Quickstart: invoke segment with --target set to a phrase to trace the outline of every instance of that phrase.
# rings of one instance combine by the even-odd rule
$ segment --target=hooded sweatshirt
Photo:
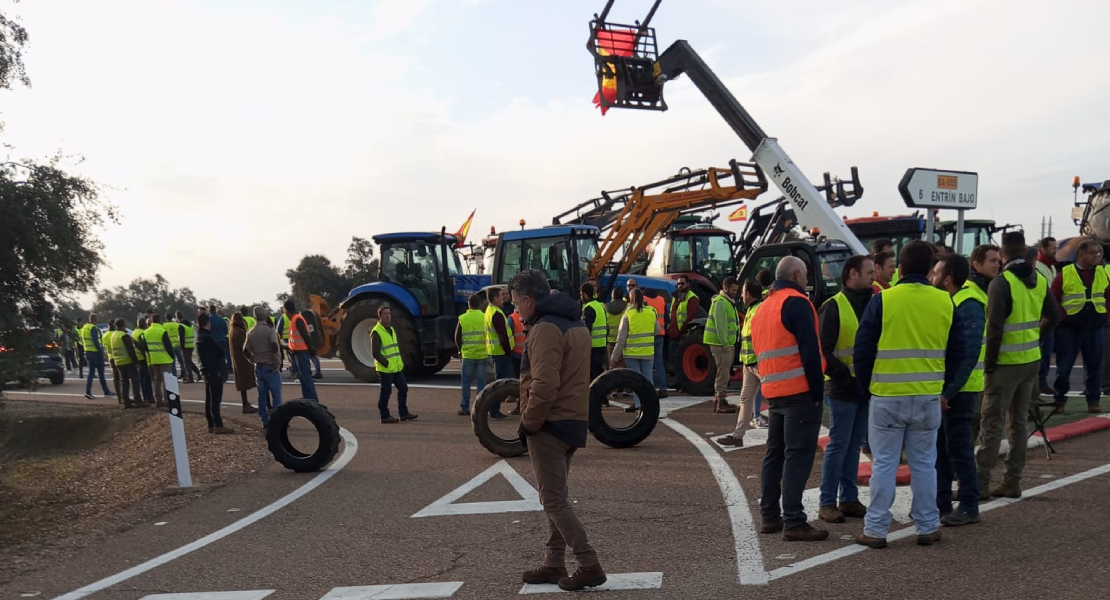
[[[537,301],[536,313],[529,322],[530,328],[522,358],[520,382],[521,426],[526,432],[534,434],[544,430],[574,447],[584,447],[586,442],[589,408],[591,333],[582,320],[581,306],[575,299],[564,293],[553,293]]]
[[[984,361],[984,370],[988,373],[993,372],[997,364],[1002,338],[1004,325],[1012,310],[1012,298],[1009,281],[1001,275],[992,280],[988,288],[988,297],[986,327],[986,349]],[[1002,270],[1014,274],[1029,290],[1035,287],[1039,276],[1032,264],[1022,258],[1006,261]],[[1059,306],[1052,293],[1047,293],[1041,311],[1040,334],[1042,338],[1055,329],[1061,319]]]

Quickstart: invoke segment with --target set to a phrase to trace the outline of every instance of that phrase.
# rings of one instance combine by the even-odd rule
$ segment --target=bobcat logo
[[[780,164],[776,164],[774,168],[774,175],[776,178],[782,175],[784,171],[781,167]]]

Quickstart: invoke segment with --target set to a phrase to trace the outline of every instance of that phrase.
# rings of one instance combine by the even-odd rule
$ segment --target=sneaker
[[[668,397],[668,392],[664,389],[659,389],[661,390],[657,390],[657,396],[659,399],[663,399]]]
[[[952,513],[953,511],[953,507],[951,503],[947,503],[939,506],[939,512],[942,518],[943,517]]]
[[[851,501],[847,502],[842,502],[836,507],[846,518],[864,518],[866,515],[867,507],[858,501]]]
[[[111,392],[105,392],[104,397],[107,398],[117,398],[117,395]]]
[[[1022,493],[1018,485],[1014,485],[1003,484],[992,489],[990,493],[991,497],[1002,497],[1014,499],[1021,498]]]
[[[738,437],[730,434],[714,440],[721,446],[736,447],[743,447],[743,437]]]
[[[856,544],[863,545],[873,549],[880,549],[888,547],[886,538],[877,538],[869,536],[864,533],[859,533],[855,538]]]
[[[457,413],[457,415],[462,416],[470,416],[470,412],[469,409],[459,409]]]
[[[232,434],[233,430],[229,428],[222,426],[218,426],[220,427],[215,427],[213,433],[219,435]]]
[[[763,521],[760,527],[760,534],[773,534],[782,531],[784,527],[784,522],[781,518],[774,521]]]
[[[820,506],[818,515],[820,520],[830,523],[841,523],[845,522],[845,515],[835,506],[829,505],[827,506]]]
[[[595,587],[603,584],[608,580],[600,564],[589,567],[584,567],[580,566],[573,574],[568,577],[563,577],[558,580],[558,584],[559,588],[565,591],[576,591],[591,587]]]
[[[1101,414],[1101,408],[1099,404],[1089,404],[1087,412],[1091,414]]]
[[[494,413],[490,413],[489,418],[492,419],[496,420],[500,420],[508,418],[508,415],[498,412]]]
[[[391,417],[386,417],[381,419],[381,423],[384,424],[398,423],[401,421],[400,420],[394,417],[390,416]]]
[[[242,410],[242,414],[252,414],[257,412],[257,409],[249,404],[244,404]]]
[[[635,406],[629,406],[624,409],[625,414],[626,413],[633,413],[637,412],[641,409],[640,408]]]
[[[412,421],[417,419],[418,417],[419,416],[413,413],[409,413],[404,415],[400,416],[400,421]]]
[[[980,523],[980,518],[978,514],[974,515],[969,515],[965,512],[959,509],[952,511],[952,513],[941,518],[942,525],[949,527],[957,527],[972,524]]]
[[[83,396],[87,399],[92,400],[96,398],[92,395],[93,394],[87,393]]]
[[[916,540],[917,545],[922,546],[930,546],[940,541],[942,537],[939,529],[929,534],[921,534],[917,535]]]
[[[549,567],[545,566],[537,569],[530,570],[523,573],[522,578],[522,582],[526,584],[538,585],[543,584],[558,584],[559,580],[569,575],[564,567]]]
[[[312,377],[312,379],[317,380],[321,380],[322,378],[322,373],[314,373]]]
[[[828,530],[813,527],[807,523],[802,526],[784,529],[782,537],[783,541],[801,541],[805,542],[812,541],[821,541],[827,539],[829,535]]]
[[[762,428],[764,429],[768,428],[769,424],[767,418],[760,415],[756,420],[756,424],[758,428]]]

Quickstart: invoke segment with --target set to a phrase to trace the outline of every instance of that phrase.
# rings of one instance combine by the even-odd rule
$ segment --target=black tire
[[[404,373],[409,376],[418,377],[428,376],[440,371],[450,360],[450,355],[446,354],[438,360],[436,365],[424,365],[419,333],[412,315],[402,307],[381,298],[373,298],[357,302],[346,313],[342,322],[339,337],[339,353],[345,368],[357,378],[366,382],[375,383],[380,380],[374,366],[369,344],[369,332],[377,323],[377,309],[383,304],[390,306],[395,330],[405,366]]]
[[[48,378],[51,384],[56,386],[61,385],[64,383],[65,378],[64,374],[58,373],[51,373]]]
[[[611,369],[598,377],[590,384],[589,430],[598,441],[613,448],[625,448],[635,446],[648,438],[658,422],[660,411],[659,398],[652,382],[639,373],[629,369]],[[623,388],[632,391],[640,397],[641,409],[636,419],[631,425],[621,428],[612,427],[605,421],[602,405],[612,391]]]
[[[712,396],[714,392],[714,379],[716,375],[716,364],[708,347],[702,343],[702,329],[691,329],[680,341],[674,366],[677,384],[690,395],[699,396]]]
[[[526,448],[520,438],[506,439],[500,437],[492,431],[489,422],[489,410],[491,405],[499,401],[503,401],[509,397],[519,397],[520,388],[519,379],[502,379],[487,385],[473,402],[471,410],[471,418],[474,432],[481,445],[495,455],[508,458],[520,456],[526,453]]]
[[[334,416],[328,410],[326,406],[310,400],[298,399],[283,404],[276,409],[270,417],[266,435],[268,447],[276,460],[286,468],[298,472],[316,472],[327,466],[337,454],[340,438],[339,428]],[[306,418],[315,428],[319,437],[319,443],[315,452],[310,455],[300,452],[292,445],[288,437],[289,423],[296,417]]]

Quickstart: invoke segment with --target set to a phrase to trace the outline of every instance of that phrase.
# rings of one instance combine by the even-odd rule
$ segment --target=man
[[[1110,297],[1110,278],[1102,265],[1103,248],[1095,239],[1087,238],[1079,242],[1075,263],[1064,266],[1052,282],[1052,294],[1066,315],[1056,333],[1056,376],[1054,389],[1055,411],[1063,414],[1070,386],[1070,376],[1077,357],[1082,354],[1085,378],[1084,391],[1089,413],[1100,414],[1100,398],[1102,386],[1102,370],[1104,347],[1104,330],[1107,324],[1107,302]]]
[[[124,319],[119,318],[114,321],[116,333],[112,346],[112,350],[115,368],[119,374],[119,394],[123,401],[125,409],[136,408],[143,404],[141,396],[141,382],[138,369],[139,355],[133,338],[126,333],[126,323]]]
[[[205,413],[209,434],[228,434],[233,432],[224,426],[220,412],[224,385],[227,379],[228,371],[224,355],[224,347],[217,335],[213,333],[213,323],[223,319],[211,317],[207,314],[199,314],[197,318],[198,338],[196,347],[201,366],[201,372],[205,382]]]
[[[964,331],[965,357],[974,355],[975,361],[965,360],[957,364],[951,360],[945,360],[945,385],[964,384],[954,396],[944,396],[948,406],[942,405],[942,416],[937,436],[937,488],[936,501],[943,525],[952,527],[979,523],[979,489],[974,453],[974,443],[971,436],[973,415],[976,411],[984,385],[983,359],[985,352],[983,337],[986,317],[987,291],[969,279],[970,271],[968,260],[961,255],[949,254],[936,264],[930,276],[931,285],[951,295],[955,306],[953,320],[962,323],[968,328]],[[954,475],[959,483],[958,506],[954,511],[952,505],[952,483]]]
[[[302,398],[319,401],[313,378],[311,377],[310,356],[315,354],[316,350],[311,338],[306,320],[296,309],[295,301],[291,297],[283,303],[284,314],[290,318],[289,335],[287,347],[294,370],[299,376]],[[387,389],[384,382],[383,389]]]
[[[84,348],[83,341],[84,323],[82,318],[77,318],[75,327],[73,331],[73,336],[75,347],[75,352],[78,362],[79,378],[85,378],[84,369],[87,365],[87,361]]]
[[[94,313],[89,315],[89,322],[84,324],[81,329],[81,342],[86,362],[89,368],[86,383],[86,391],[84,396],[87,400],[95,398],[91,393],[93,379],[98,375],[104,397],[109,398],[116,398],[115,394],[109,391],[105,376],[105,349],[103,345],[102,334],[96,324],[98,320],[98,315]]]
[[[690,289],[689,280],[686,275],[679,275],[676,281],[676,292],[671,304],[671,311],[668,330],[668,334],[671,351],[672,363],[676,354],[679,343],[688,328],[689,322],[698,317],[700,309],[700,301],[697,295]]]
[[[462,358],[461,372],[462,382],[462,398],[458,415],[470,415],[470,402],[471,384],[476,378],[477,386],[477,395],[481,393],[486,384],[488,354],[485,339],[485,317],[480,308],[482,302],[480,295],[474,294],[468,298],[468,310],[459,316],[455,334],[455,341]]]
[[[504,287],[492,287],[486,292],[490,302],[486,309],[484,321],[485,329],[485,340],[488,354],[493,360],[495,368],[495,379],[499,380],[513,377],[511,356],[513,349],[513,339],[509,334],[507,318],[501,308],[508,299],[508,293]],[[500,410],[500,401],[491,406],[489,413],[490,418],[497,419],[508,418]]]
[[[873,284],[874,293],[878,293],[883,290],[888,289],[893,285],[896,269],[896,260],[893,252],[880,252],[874,256],[875,272],[875,280]]]
[[[829,441],[824,454],[819,502],[819,519],[831,523],[842,523],[847,518],[864,518],[867,508],[859,501],[857,484],[860,453],[868,428],[869,395],[860,393],[854,370],[854,346],[860,320],[873,295],[874,260],[865,254],[849,257],[841,272],[842,290],[822,304],[818,314],[818,327],[822,353],[826,363],[825,386],[826,402],[829,408]]]
[[[1058,273],[1056,255],[1058,248],[1058,244],[1056,238],[1050,236],[1042,239],[1038,244],[1038,248],[1037,261],[1035,267],[1038,272],[1049,282],[1054,281]]]
[[[164,375],[171,372],[173,360],[172,343],[168,333],[161,324],[162,318],[161,314],[152,314],[152,321],[144,331],[140,343],[147,358],[156,406],[160,408],[166,406],[165,395],[165,384]]]
[[[737,408],[727,402],[727,394],[736,345],[739,340],[739,321],[735,303],[739,288],[735,277],[729,276],[723,280],[721,291],[713,297],[703,334],[703,343],[708,346],[716,367],[716,373],[714,381],[714,413],[735,413]]]
[[[114,341],[117,335],[114,319],[108,319],[108,331],[103,334],[102,341],[105,351],[105,356],[108,363],[107,368],[111,369],[113,384],[112,388],[116,396],[120,397],[120,374],[114,360]],[[123,399],[119,398],[119,403],[123,404]]]
[[[899,253],[899,280],[897,285],[876,296],[868,305],[861,319],[855,342],[854,357],[857,379],[862,395],[870,394],[868,442],[872,451],[871,497],[862,533],[857,535],[856,543],[874,548],[884,548],[891,521],[890,508],[894,500],[896,471],[904,448],[911,473],[912,504],[911,513],[915,524],[918,545],[930,545],[940,540],[940,517],[937,505],[936,456],[937,433],[943,408],[964,383],[945,381],[946,362],[962,365],[966,359],[973,365],[978,355],[965,356],[967,324],[960,322],[950,295],[930,285],[927,278],[933,266],[935,255],[932,245],[921,240],[912,240]]]
[[[1051,285],[1058,273],[1056,255],[1058,247],[1057,240],[1050,236],[1042,239],[1038,244],[1037,256],[1035,266],[1036,270]],[[1039,394],[1054,394],[1054,388],[1048,384],[1047,378],[1055,346],[1054,331],[1049,334],[1041,338],[1041,353],[1042,357],[1038,380],[1038,390],[1035,394],[1035,399],[1039,400]],[[1104,349],[1110,334],[1110,330],[1104,329]],[[1103,372],[1107,370],[1105,357],[1109,356],[1104,352],[1104,361]],[[1104,393],[1108,391],[1104,377],[1103,386]]]
[[[281,351],[282,365],[288,354],[286,348],[288,344],[290,325],[290,318],[283,311],[276,323],[278,333],[281,340]],[[290,360],[290,371],[296,370],[293,368],[291,358]]]
[[[178,313],[183,333],[182,347],[184,366],[184,372],[187,378],[185,383],[192,383],[201,379],[201,375],[192,359],[196,340],[194,328],[189,320],[180,319],[181,312]]]
[[[225,349],[225,355],[226,371],[232,373],[232,366],[229,345],[229,324],[227,320],[223,318],[222,311],[218,310],[215,305],[209,305],[209,323],[211,327],[210,331],[213,338]]]
[[[590,285],[594,291],[594,293],[589,300],[598,300],[598,293],[600,290],[600,286],[597,278],[593,277],[588,277],[585,282],[585,283]]]
[[[888,238],[877,238],[870,243],[870,256],[874,259],[881,253],[886,252],[893,253],[893,241]]]
[[[761,503],[762,524],[759,533],[772,534],[781,531],[785,541],[818,541],[828,538],[828,531],[810,526],[801,500],[812,469],[822,417],[824,359],[820,351],[816,311],[806,295],[807,266],[801,259],[788,255],[779,261],[770,293],[753,318],[752,331],[753,350],[756,354],[763,396],[770,406],[770,414],[767,445],[761,473],[762,494]]]
[[[525,344],[527,330],[519,313],[515,308],[509,318],[510,324],[513,334],[513,351],[512,355],[513,369],[513,373],[515,377],[519,378],[521,362]],[[519,415],[519,405],[514,411]]]
[[[418,419],[417,415],[409,412],[407,406],[408,385],[403,372],[404,365],[397,335],[391,324],[391,308],[386,304],[382,304],[377,310],[378,322],[371,332],[371,346],[380,382],[380,393],[378,405],[382,424],[389,424]],[[391,391],[394,386],[398,389],[398,411],[400,419],[391,416],[388,407]],[[302,377],[302,381],[307,380],[312,378]],[[301,372],[307,374],[307,370]]]
[[[1004,262],[1002,274],[989,283],[984,364],[985,388],[982,399],[979,446],[976,457],[981,498],[1004,496],[1010,498],[1021,497],[1020,481],[1025,463],[1028,432],[1027,426],[1028,410],[1040,365],[1040,338],[1060,322],[1060,308],[1044,280],[1027,260],[1024,234],[1020,231],[1010,231],[1003,236],[1002,255]],[[990,489],[991,471],[998,460],[1004,425],[1008,426],[1010,447],[1006,460],[1007,469],[1001,486]]]
[[[176,378],[179,374],[177,366],[180,364],[181,368],[181,376],[184,377],[187,371],[184,366],[184,361],[181,349],[183,344],[183,332],[181,328],[180,323],[174,315],[170,313],[166,313],[163,327],[169,336],[172,345],[171,354],[174,360],[171,364],[171,372]]]
[[[244,305],[245,306],[240,306],[238,312],[243,318],[246,324],[248,331],[255,326],[256,320],[253,316],[252,310],[248,307]]]
[[[625,301],[623,291],[618,287],[614,287],[611,294],[611,300],[605,306],[607,330],[607,356],[612,357],[617,338],[621,319],[629,304]],[[609,368],[624,368],[623,360],[619,362],[610,362]]]
[[[654,382],[657,392],[657,397],[661,399],[667,397],[667,379],[664,361],[665,333],[665,323],[666,307],[664,299],[652,288],[643,290],[644,302],[655,310],[657,317],[657,322],[654,340],[653,365]]]
[[[573,591],[604,584],[606,576],[569,499],[568,479],[571,460],[577,449],[586,445],[589,404],[589,354],[591,335],[581,318],[580,306],[568,295],[551,293],[543,271],[527,270],[516,274],[509,283],[512,299],[525,321],[531,325],[523,358],[520,387],[522,412],[520,422],[521,438],[526,444],[540,492],[549,531],[544,563],[541,567],[524,573],[521,580],[528,584],[557,584],[562,590]],[[565,553],[568,545],[578,561],[579,568],[569,577],[565,564]]]
[[[153,405],[155,401],[152,382],[146,354],[144,350],[144,345],[142,341],[145,333],[146,323],[145,319],[141,316],[137,318],[136,326],[133,330],[131,336],[137,350],[138,365],[141,387],[143,403],[149,405]]]
[[[740,361],[744,374],[740,396],[740,407],[737,422],[733,433],[717,439],[717,443],[723,446],[742,447],[745,433],[750,428],[755,409],[755,399],[760,385],[756,358],[752,341],[752,324],[757,310],[763,299],[763,289],[756,280],[749,279],[744,284],[741,294],[741,298],[746,308],[740,334]],[[711,307],[717,302],[715,297]]]
[[[606,363],[606,342],[608,334],[603,303],[596,300],[595,289],[590,283],[584,283],[580,289],[580,297],[582,305],[583,320],[591,332],[590,377],[592,381],[604,372]]]
[[[282,404],[282,395],[280,371],[280,346],[277,334],[268,319],[268,312],[263,307],[255,307],[253,311],[256,325],[248,331],[243,349],[245,357],[253,364],[258,391],[258,413],[264,428],[268,428],[270,413]]]

